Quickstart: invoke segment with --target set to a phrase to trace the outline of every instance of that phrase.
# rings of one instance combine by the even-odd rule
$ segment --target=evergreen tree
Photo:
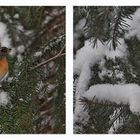
[[[1,127],[0,132],[3,133],[25,134],[48,133],[65,133],[65,8],[63,7],[0,7],[0,12],[1,16],[0,21],[6,25],[11,43],[11,53],[8,57],[9,65],[9,75],[7,79],[2,83],[1,91],[7,92],[9,100],[7,105],[0,106],[0,125]]]
[[[78,34],[77,30],[77,26],[82,19],[86,19],[86,23],[80,23],[84,25],[82,25],[81,31],[85,38],[86,39],[82,42],[82,46],[79,42],[78,52],[76,47],[73,49],[77,52],[74,54],[78,55],[80,48],[84,47],[83,42],[86,44],[85,40],[89,39],[92,40],[93,48],[100,47],[99,42],[101,42],[104,47],[110,46],[110,54],[112,50],[116,51],[118,46],[122,45],[119,38],[123,39],[128,48],[127,47],[128,54],[126,58],[115,57],[115,59],[110,58],[105,56],[102,60],[93,65],[94,64],[90,65],[91,76],[89,81],[87,84],[87,88],[85,92],[93,85],[102,84],[112,84],[110,85],[120,84],[135,83],[140,86],[139,60],[140,52],[140,42],[139,38],[136,34],[130,35],[127,38],[126,35],[129,31],[134,32],[129,29],[131,28],[128,21],[135,21],[134,16],[135,12],[139,10],[139,7],[74,7],[74,20],[75,34]],[[87,113],[89,118],[84,121],[79,120],[74,121],[74,132],[77,133],[93,134],[114,133],[122,133],[120,134],[129,133],[140,133],[139,116],[138,114],[134,114],[130,109],[128,104],[118,104],[105,100],[101,102],[96,99],[96,95],[91,101],[86,98],[81,96],[81,98],[77,101],[76,97],[78,93],[76,94],[77,81],[80,79],[80,74],[77,72],[74,76],[74,93],[75,97],[74,104],[74,114],[76,114],[76,102],[80,102],[82,104],[83,110]],[[80,41],[80,37],[76,39]],[[137,18],[139,18],[138,13],[137,14]],[[78,44],[74,44],[75,47]],[[100,63],[104,61],[104,63]]]

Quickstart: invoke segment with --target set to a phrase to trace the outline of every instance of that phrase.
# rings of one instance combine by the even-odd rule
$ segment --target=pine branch
[[[111,127],[117,119],[118,120],[121,116],[122,114],[122,111],[120,109],[119,111],[111,121],[109,123]]]
[[[118,38],[122,36],[120,35],[125,32],[126,28],[130,27],[129,26],[126,22],[125,18],[126,19],[128,19],[132,20],[132,18],[130,14],[132,10],[126,7],[115,7],[114,10],[114,21],[115,21],[113,26],[112,41],[112,45],[114,50],[116,49],[118,41]]]
[[[114,51],[116,49],[116,45],[117,37],[119,32],[119,28],[121,16],[121,11],[119,11],[119,12],[114,25],[112,39],[112,44]]]
[[[98,105],[106,107],[117,107],[115,108],[122,107],[128,107],[128,105],[122,104],[117,104],[113,102],[106,101],[98,102],[98,100],[94,97],[91,101],[84,97],[83,96],[80,100],[81,103],[83,103],[84,110],[85,109],[89,108],[89,106],[94,105]]]

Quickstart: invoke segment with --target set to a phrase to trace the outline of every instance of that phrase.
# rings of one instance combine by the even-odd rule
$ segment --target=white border
[[[66,133],[68,134],[72,134],[73,132],[73,7],[74,6],[70,5],[66,7],[66,12],[67,10],[66,15]]]
[[[3,6],[16,6],[14,5],[19,6],[133,6],[140,5],[140,0],[0,0],[0,5]]]
[[[135,139],[140,139],[139,135],[81,135],[77,135],[73,134],[73,6],[140,6],[140,0],[0,0],[0,6],[66,6],[66,55],[66,134],[64,135],[60,135],[58,134],[54,135],[48,134],[40,135],[34,134],[36,135],[0,135],[0,139],[9,140],[21,139],[22,140],[29,139],[40,140],[38,139],[45,140],[66,140],[64,139],[71,140],[83,140],[87,139],[94,140],[102,140],[100,139],[108,140],[112,140],[128,139],[126,140]]]
[[[40,140],[38,139],[43,140],[86,140],[84,139],[91,140],[130,140],[135,139],[133,140],[138,140],[140,137],[139,135],[107,135],[109,134],[105,135],[94,135],[90,134],[92,135],[87,135],[83,134],[77,135],[68,134],[64,135],[58,135],[60,134],[56,135],[47,134],[41,135],[42,134],[38,135],[40,134],[36,135],[38,134],[30,135],[26,135],[27,134],[23,135],[0,135],[0,138],[2,138],[2,140],[26,140],[24,139],[31,140],[29,139]]]

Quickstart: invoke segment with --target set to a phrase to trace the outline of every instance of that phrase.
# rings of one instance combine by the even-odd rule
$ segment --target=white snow
[[[17,47],[17,52],[21,54],[24,53],[25,49],[25,46],[23,45],[21,45]]]
[[[79,21],[76,25],[75,28],[76,33],[77,32],[81,32],[81,29],[82,31],[86,23],[86,19],[84,18],[80,20]]]
[[[11,48],[11,39],[9,37],[8,30],[6,24],[5,24],[1,22],[0,23],[0,38],[1,46],[4,47]]]
[[[116,78],[118,78],[123,79],[124,77],[124,73],[122,71],[116,70],[115,71]]]
[[[56,88],[56,84],[48,84],[47,88],[47,92],[50,93]]]
[[[43,25],[49,23],[50,20],[53,19],[51,16],[46,16],[44,21]]]
[[[90,80],[92,76],[91,67],[92,67],[96,64],[100,64],[100,68],[105,72],[103,73],[107,73],[111,75],[112,73],[105,69],[104,64],[105,64],[105,60],[104,57],[106,56],[107,59],[111,59],[115,61],[115,58],[118,57],[122,58],[126,58],[126,57],[128,53],[126,44],[125,44],[123,39],[119,39],[119,42],[121,42],[121,45],[118,44],[118,46],[115,50],[111,48],[110,49],[110,44],[107,42],[106,41],[103,45],[100,41],[97,41],[97,43],[94,47],[93,44],[94,39],[92,38],[85,41],[85,45],[80,49],[77,52],[74,62],[74,74],[80,75],[79,76],[77,84],[76,82],[75,103],[75,107],[74,122],[79,122],[86,123],[89,117],[87,112],[84,109],[83,111],[83,106],[80,101],[81,97],[86,94],[85,93],[88,89],[88,87]],[[123,73],[118,73],[120,72],[116,71],[117,76],[121,78],[122,76],[123,78]],[[103,76],[105,74],[103,74],[99,76]]]
[[[100,63],[100,67],[106,71],[103,66],[105,62],[104,57],[105,55],[107,58],[108,59],[114,59],[114,61],[116,57],[125,58],[127,55],[127,47],[122,39],[120,39],[120,43],[121,41],[122,45],[118,45],[118,46],[115,51],[112,48],[110,51],[110,47],[103,45],[99,40],[97,43],[97,47],[96,45],[93,49],[93,39],[92,39],[85,41],[84,47],[77,51],[76,57],[74,61],[74,74],[78,74],[80,76],[78,81],[77,88],[78,92],[81,93],[85,91],[89,82],[91,76],[91,72],[90,68],[96,64],[96,63]],[[119,75],[119,77],[124,76],[120,73],[119,73],[118,77]]]
[[[20,54],[18,54],[17,57],[18,62],[22,62],[23,58],[24,57]]]
[[[81,97],[82,93],[83,95],[86,90],[87,90],[89,81],[90,81],[91,75],[91,71],[90,67],[92,66],[102,59],[104,55],[104,48],[100,41],[98,44],[100,46],[96,47],[96,45],[93,49],[93,44],[92,40],[89,40],[85,41],[85,46],[78,51],[76,57],[76,59],[74,61],[74,74],[76,74],[80,75],[78,80],[76,88],[76,92],[75,96],[76,98],[75,107],[75,111],[74,120],[75,122],[80,121],[80,122],[87,121],[88,119],[88,118],[87,111],[86,113],[83,109],[83,107],[79,101]],[[86,117],[86,121],[85,119]]]
[[[136,36],[140,41],[140,25],[139,27],[140,23],[140,8],[139,7],[133,15],[132,14],[132,19],[134,20],[125,19],[127,24],[131,26],[128,28],[128,33],[125,34],[125,38],[129,39],[134,36]]]
[[[13,18],[18,19],[19,19],[19,14],[17,12],[13,17]]]
[[[74,48],[77,49],[78,49],[79,46],[81,41],[80,42],[79,38],[84,35],[85,37],[86,35],[85,36],[86,33],[84,31],[84,27],[86,23],[86,19],[84,18],[82,18],[82,20],[81,18],[75,26],[74,31]]]
[[[33,36],[34,32],[33,30],[25,30],[24,34],[27,36]]]
[[[63,11],[64,10],[53,9],[52,13],[51,11],[51,16],[56,16],[60,15]]]
[[[108,131],[108,134],[112,134],[117,130],[118,130],[119,127],[123,125],[123,120],[120,116],[120,118],[116,119],[115,120],[113,123],[113,124]],[[115,119],[113,118],[117,115],[115,114],[119,114],[121,110],[120,108],[119,108],[115,110],[113,114],[110,115],[110,119],[111,121]]]
[[[90,100],[91,100],[95,97],[98,101],[98,102],[103,101],[108,101],[113,102],[119,104],[123,104],[127,105],[127,103],[130,107],[130,110],[134,113],[139,114],[140,112],[140,86],[136,84],[126,84],[122,85],[102,84],[96,84],[98,85],[91,86],[88,91],[85,92],[83,96]]]
[[[9,55],[11,55],[13,58],[16,54],[16,49],[15,48],[11,48],[11,52],[10,50]]]
[[[7,82],[11,83],[13,79],[13,77],[8,77]]]
[[[23,26],[19,24],[18,26],[17,24],[17,30],[22,31],[24,31],[24,27]]]
[[[19,101],[23,102],[25,100],[23,98],[19,98]]]
[[[51,69],[55,66],[55,62],[53,61],[52,61],[48,63],[48,67]]]
[[[93,43],[94,39],[92,38],[90,39],[85,41],[85,45],[80,49],[78,50],[76,56],[75,54],[74,67],[74,76],[76,73],[79,77],[74,84],[75,88],[76,86],[75,93],[75,98],[74,123],[78,122],[82,123],[86,123],[87,122],[89,117],[87,111],[83,110],[83,106],[80,102],[81,97],[85,97],[90,100],[94,98],[98,99],[99,103],[101,101],[109,101],[113,103],[120,104],[129,105],[130,111],[135,114],[139,114],[140,116],[140,86],[136,84],[126,84],[125,82],[124,72],[120,70],[120,66],[114,66],[114,73],[113,72],[112,70],[108,70],[105,66],[106,59],[104,58],[111,59],[115,62],[116,58],[120,58],[125,61],[127,61],[127,57],[129,53],[127,50],[127,46],[125,43],[124,39],[119,38],[121,39],[117,40],[119,41],[115,51],[111,46],[111,42],[104,42],[104,44],[103,44],[99,41],[97,41],[97,45],[93,48]],[[110,77],[114,74],[116,78],[120,78],[122,80],[117,82],[118,84],[114,85],[110,84],[100,84],[89,87],[89,83],[93,73],[91,71],[91,67],[94,67],[95,64],[99,64],[99,68],[102,72],[98,72],[99,77],[103,80],[103,76],[108,75],[106,76]],[[125,19],[126,23],[130,25],[127,29],[126,27],[127,32],[125,33],[125,37],[126,39],[130,39],[131,37],[136,36],[140,41],[140,8],[138,8],[134,14],[132,16],[133,20],[127,19]],[[78,40],[85,24],[87,20],[81,19],[75,27],[74,30],[75,30],[74,35],[74,45],[75,47],[79,45],[80,44],[80,40]],[[116,128],[121,124],[120,122],[119,124],[117,120],[114,124]],[[108,132],[113,134],[113,128],[112,126]],[[136,77],[135,73],[134,72],[130,70],[132,76]],[[75,129],[79,127],[77,126],[76,125]]]
[[[36,52],[34,55],[35,57],[39,57],[42,56],[42,52],[40,51]]]
[[[116,57],[123,58],[125,58],[128,54],[127,50],[127,46],[124,41],[125,40],[121,38],[118,40],[119,42],[115,50],[111,47],[110,48],[111,44],[110,45],[111,41],[109,44],[108,42],[106,46],[105,49],[106,47],[105,54],[108,60],[109,58],[115,60]]]
[[[106,76],[111,77],[113,73],[112,71],[105,68],[104,69],[103,68],[101,72],[98,72],[98,74],[101,80],[105,79],[102,77]]]
[[[0,106],[4,106],[8,104],[9,100],[9,96],[8,96],[7,92],[2,91],[1,93],[0,91]]]
[[[93,40],[88,39],[90,40],[85,41],[85,43],[84,47],[83,47],[77,51],[76,57],[74,61],[74,74],[80,74],[82,70],[85,66],[85,65],[89,65],[87,66],[89,67],[93,65],[99,61],[100,61],[103,56],[105,56],[104,49],[105,51],[104,47],[101,42],[98,41],[98,47],[95,46],[93,49]]]
[[[104,67],[101,69],[100,68],[101,72],[98,72],[98,76],[99,76],[101,80],[104,80],[104,76],[110,77],[114,76],[112,75],[115,74],[115,77],[121,79],[125,80],[124,79],[124,72],[121,71],[117,69],[114,70],[114,74],[112,70],[109,70]]]
[[[4,18],[9,20],[10,19],[10,15],[6,13],[4,13]]]

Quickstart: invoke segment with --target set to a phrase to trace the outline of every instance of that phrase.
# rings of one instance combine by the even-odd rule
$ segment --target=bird
[[[8,75],[9,71],[9,67],[7,59],[7,56],[9,52],[11,49],[10,49],[6,47],[1,47],[0,50],[0,84]]]

